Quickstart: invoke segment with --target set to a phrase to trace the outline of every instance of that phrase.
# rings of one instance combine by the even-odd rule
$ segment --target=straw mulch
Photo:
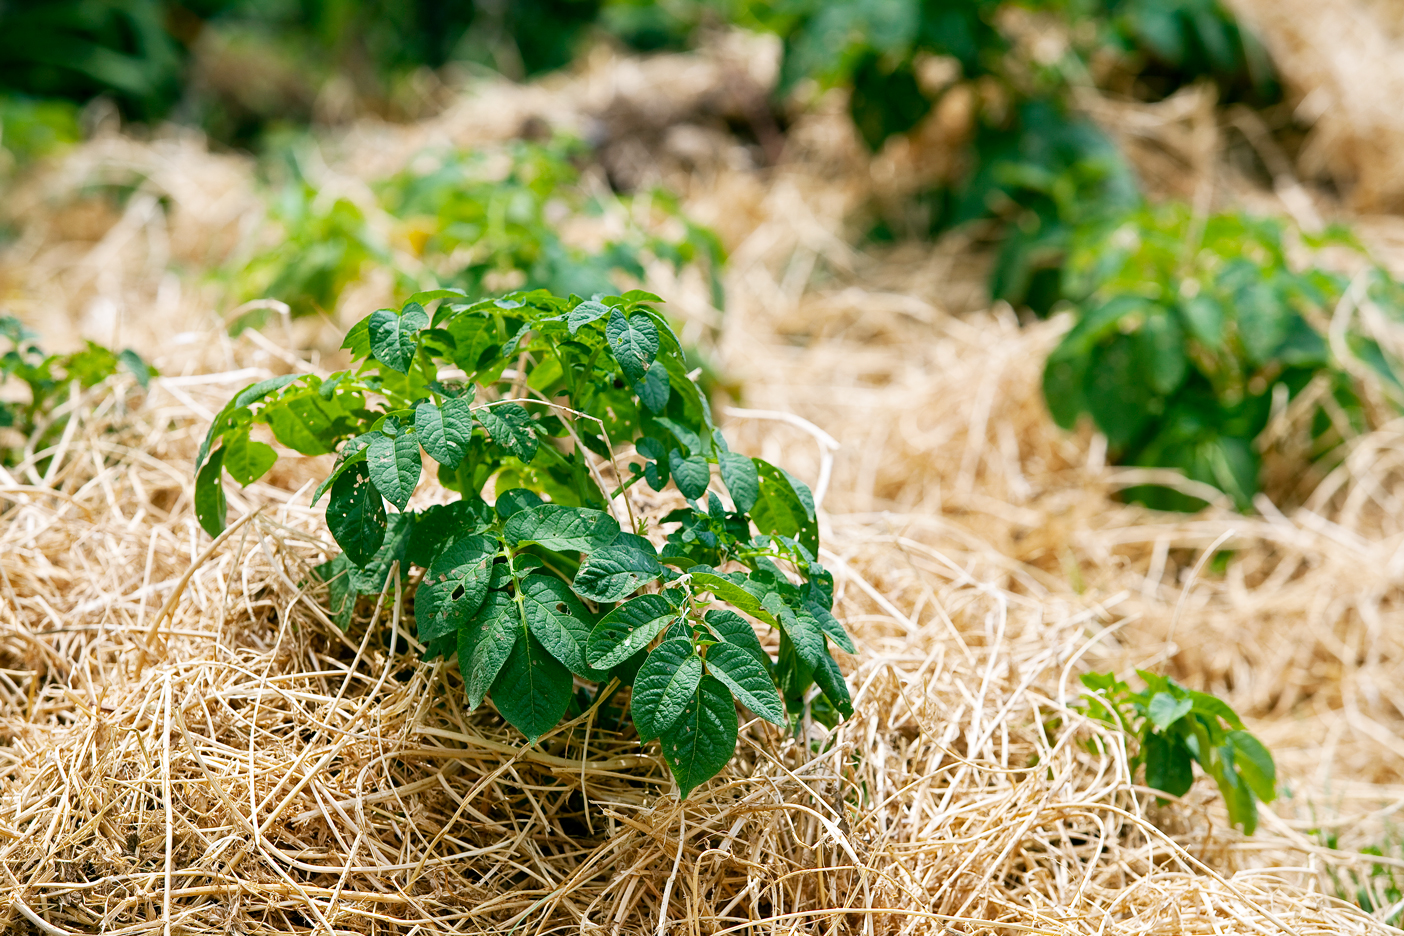
[[[713,159],[689,150],[686,193],[696,214],[718,221],[733,248],[724,329],[713,354],[739,387],[727,423],[734,446],[770,458],[809,480],[823,499],[824,546],[859,654],[845,661],[857,714],[831,732],[812,724],[800,740],[748,723],[736,761],[682,805],[655,750],[618,733],[610,710],[592,710],[529,749],[487,709],[464,714],[457,668],[414,653],[412,590],[365,602],[346,634],[327,622],[309,572],[333,547],[308,497],[326,462],[289,456],[268,479],[229,498],[241,525],[215,545],[197,529],[190,503],[190,460],[211,413],[242,383],[321,359],[318,330],[223,337],[218,287],[167,272],[171,256],[235,250],[254,201],[248,167],[187,140],[96,140],[28,189],[20,242],[0,262],[5,301],[50,332],[80,321],[96,338],[142,347],[164,371],[147,394],[119,378],[106,395],[74,396],[63,440],[0,477],[0,887],[5,925],[16,932],[351,933],[1373,933],[1393,930],[1337,895],[1340,881],[1383,882],[1369,873],[1404,861],[1351,851],[1380,841],[1399,802],[1404,708],[1396,705],[1398,638],[1385,623],[1400,603],[1399,426],[1352,441],[1344,464],[1283,514],[1163,516],[1118,504],[1114,491],[1135,479],[1103,465],[1096,439],[1057,432],[1041,407],[1037,365],[1065,322],[1020,328],[1008,310],[977,312],[984,260],[964,242],[873,255],[846,247],[847,222],[889,179],[869,176],[842,124],[821,112],[792,132],[793,150],[772,169],[719,143]],[[1287,790],[1252,839],[1231,831],[1210,785],[1167,803],[1135,784],[1121,740],[1072,709],[1082,671],[1152,666],[1227,695],[1279,754]],[[559,109],[565,127],[626,113],[629,89],[648,85],[685,116],[722,106],[688,90],[727,73],[725,51],[645,63],[598,58],[573,85],[520,92]],[[61,222],[84,178],[112,162],[139,167],[164,210],[125,213],[83,240]],[[327,170],[351,178],[385,153],[390,127],[349,132]],[[473,104],[405,132],[404,153],[435,135],[476,143]],[[661,178],[684,170],[666,133],[649,156]],[[675,283],[683,316],[709,314],[686,283]],[[1210,546],[1234,550],[1222,575],[1199,562]],[[635,509],[656,516],[666,505],[639,495]]]

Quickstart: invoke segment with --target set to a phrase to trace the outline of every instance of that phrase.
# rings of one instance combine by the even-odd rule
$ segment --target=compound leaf
[[[387,524],[387,518],[381,495],[371,481],[369,470],[365,462],[357,462],[341,475],[332,486],[326,517],[331,534],[353,564],[363,566],[373,558],[384,540]]]
[[[685,799],[692,790],[714,776],[724,768],[734,754],[738,735],[738,721],[735,706],[728,688],[714,676],[704,675],[699,682],[695,695],[689,701],[677,723],[660,737],[662,752],[679,787],[681,797]]]
[[[706,663],[708,672],[726,685],[743,705],[767,721],[782,727],[786,724],[784,705],[772,679],[766,670],[754,656],[742,647],[728,643],[717,643],[707,648]]]
[[[678,617],[678,611],[665,596],[657,594],[644,594],[636,597],[615,608],[595,625],[587,640],[586,653],[587,663],[598,669],[605,669],[621,663],[646,646],[673,620]]]
[[[691,641],[684,637],[665,640],[650,653],[635,678],[632,693],[631,710],[640,741],[651,740],[674,726],[681,717],[689,701],[694,698],[703,670],[702,660],[694,653]]]

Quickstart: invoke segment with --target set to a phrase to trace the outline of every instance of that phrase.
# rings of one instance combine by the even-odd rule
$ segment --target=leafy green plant
[[[1257,803],[1270,802],[1276,797],[1276,766],[1268,749],[1245,728],[1236,713],[1218,697],[1186,689],[1169,678],[1143,671],[1137,671],[1147,688],[1137,693],[1111,673],[1082,675],[1082,682],[1089,691],[1082,698],[1090,715],[1125,733],[1138,742],[1130,764],[1132,774],[1143,767],[1146,785],[1178,797],[1184,795],[1193,784],[1193,763],[1216,781],[1232,822],[1251,835],[1257,826]]]
[[[1203,219],[1201,232],[1187,206],[1173,204],[1136,212],[1115,225],[1097,225],[1080,232],[1069,259],[1065,288],[1079,299],[1077,323],[1048,358],[1043,379],[1045,397],[1056,422],[1069,429],[1086,413],[1107,436],[1111,458],[1129,465],[1175,468],[1230,495],[1239,508],[1247,508],[1259,487],[1261,455],[1254,443],[1271,416],[1275,392],[1291,400],[1320,375],[1331,389],[1313,417],[1314,458],[1326,453],[1366,425],[1355,382],[1322,332],[1351,280],[1346,275],[1313,265],[1298,270],[1289,262],[1282,223],[1228,212]],[[1400,400],[1398,370],[1372,338],[1351,332],[1342,347]],[[1378,268],[1366,272],[1366,297],[1398,318],[1402,310],[1400,285]],[[1159,487],[1134,489],[1130,495],[1155,507],[1196,510],[1203,502]],[[1306,243],[1350,248],[1349,239],[1334,236]]]
[[[851,712],[849,694],[828,642],[853,653],[852,642],[832,613],[833,578],[819,563],[815,504],[808,488],[776,466],[729,450],[654,295],[638,292],[596,300],[560,299],[540,290],[473,302],[461,292],[438,290],[415,295],[399,310],[381,309],[351,328],[345,340],[357,366],[324,378],[290,374],[246,387],[216,416],[196,461],[195,505],[200,522],[212,536],[226,528],[223,472],[246,486],[274,465],[277,450],[252,434],[257,426],[299,453],[339,455],[313,499],[329,494],[326,522],[343,552],[321,568],[332,616],[345,628],[353,618],[357,595],[381,593],[397,568],[406,581],[420,569],[413,605],[418,637],[427,656],[456,654],[470,710],[488,699],[532,744],[555,726],[573,705],[575,679],[605,687],[631,683],[633,724],[641,741],[657,738],[683,796],[722,769],[736,748],[738,724],[733,698],[770,723],[795,725],[806,711],[827,722]],[[647,536],[651,517],[618,518],[618,496],[640,480],[659,492],[671,484],[687,504],[653,521],[667,533],[661,550]],[[458,500],[410,510],[426,464]],[[750,621],[778,630],[778,660],[766,653]]]
[[[13,316],[0,316],[0,387],[7,387],[12,380],[25,385],[28,399],[0,399],[0,429],[12,430],[30,442],[31,450],[41,450],[49,441],[61,436],[68,415],[54,417],[54,411],[73,384],[85,389],[95,386],[123,369],[132,373],[144,389],[155,372],[135,351],[116,352],[90,341],[82,350],[68,354],[46,354],[37,342],[37,336]],[[0,463],[15,464],[17,452],[0,444]]]
[[[573,288],[591,295],[616,292],[618,276],[642,279],[650,257],[670,263],[676,270],[695,265],[710,279],[713,301],[720,306],[722,249],[714,233],[691,222],[664,192],[649,196],[647,217],[641,217],[637,202],[589,190],[572,160],[581,154],[579,144],[557,139],[545,144],[517,141],[497,150],[425,152],[406,170],[375,185],[377,205],[362,207],[345,198],[329,198],[306,180],[295,153],[287,161],[293,177],[274,202],[270,214],[280,233],[271,247],[230,263],[235,289],[242,300],[270,296],[287,302],[296,316],[334,309],[344,287],[355,281],[370,264],[390,261],[394,246],[400,247],[398,289],[401,297],[429,287],[459,288],[473,299],[515,286],[564,293]],[[587,223],[611,211],[619,222],[593,251],[569,242],[559,232],[571,224]]]

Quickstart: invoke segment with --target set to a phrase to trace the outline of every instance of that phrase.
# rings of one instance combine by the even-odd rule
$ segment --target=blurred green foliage
[[[59,99],[38,99],[15,95],[0,95],[0,146],[8,155],[8,161],[14,164],[23,164],[54,152],[78,140],[81,134],[77,119],[77,107],[70,102]],[[8,167],[0,162],[0,173]]]
[[[1351,331],[1336,346],[1353,360],[1341,362],[1324,329],[1353,279],[1319,265],[1299,268],[1289,261],[1283,224],[1230,212],[1196,220],[1187,206],[1172,204],[1141,210],[1118,222],[1088,226],[1073,239],[1064,285],[1078,301],[1078,321],[1048,359],[1043,378],[1046,399],[1056,422],[1069,429],[1086,413],[1107,437],[1110,457],[1128,465],[1175,468],[1230,495],[1237,506],[1246,510],[1259,488],[1261,456],[1255,443],[1276,407],[1284,407],[1315,380],[1326,381],[1325,392],[1313,405],[1311,458],[1321,458],[1367,425],[1352,371],[1372,374],[1396,405],[1404,398],[1398,367],[1371,337]],[[1361,274],[1362,298],[1397,320],[1404,317],[1404,289],[1379,267]],[[1137,487],[1128,496],[1163,509],[1197,509],[1202,502],[1164,487]],[[1302,237],[1306,248],[1334,247],[1363,254],[1347,235],[1335,231],[1320,238]]]
[[[618,275],[642,280],[649,258],[665,261],[678,271],[693,265],[709,280],[714,305],[721,306],[722,248],[714,233],[687,220],[674,200],[662,193],[620,197],[587,185],[574,160],[583,154],[579,144],[564,139],[543,143],[517,141],[490,151],[443,150],[421,153],[407,169],[372,187],[373,202],[360,204],[311,184],[294,155],[286,161],[290,177],[273,200],[270,214],[279,229],[269,248],[234,260],[229,273],[242,300],[268,296],[287,302],[295,315],[333,311],[342,290],[374,262],[395,269],[399,294],[441,287],[459,288],[474,299],[505,288],[545,289],[588,296],[616,292]],[[574,225],[588,226],[587,236],[568,240],[561,232]],[[575,241],[591,242],[590,250]]]

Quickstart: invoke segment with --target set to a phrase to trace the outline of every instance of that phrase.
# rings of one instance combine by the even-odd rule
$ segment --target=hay
[[[1365,933],[1393,931],[1335,895],[1335,877],[1402,863],[1350,850],[1378,843],[1399,803],[1404,717],[1393,701],[1400,649],[1386,622],[1399,604],[1399,426],[1354,440],[1340,469],[1290,514],[1164,516],[1118,504],[1114,491],[1133,479],[1103,464],[1095,438],[1057,432],[1041,407],[1037,365],[1065,323],[1020,328],[1007,308],[978,313],[984,260],[955,238],[929,251],[855,252],[844,227],[874,189],[841,122],[821,110],[793,130],[790,154],[773,170],[721,158],[686,190],[695,212],[730,224],[729,305],[716,355],[742,389],[727,429],[737,448],[763,455],[823,487],[825,559],[838,575],[838,608],[860,647],[847,669],[857,715],[831,732],[812,724],[798,741],[753,721],[733,764],[680,805],[659,757],[614,729],[608,709],[597,707],[529,749],[488,710],[465,715],[455,667],[420,661],[411,643],[412,596],[392,591],[366,604],[345,635],[326,622],[308,571],[332,549],[308,494],[326,461],[287,457],[272,477],[229,499],[245,523],[212,550],[191,512],[189,463],[208,418],[236,386],[318,356],[257,334],[225,338],[209,287],[168,274],[159,227],[189,222],[179,250],[229,237],[254,202],[247,165],[207,156],[194,144],[97,140],[23,191],[49,193],[21,212],[23,250],[2,260],[11,303],[29,319],[79,322],[104,295],[121,310],[122,343],[142,342],[165,373],[145,396],[120,379],[107,400],[75,399],[71,434],[0,479],[0,885],[8,927],[39,932],[692,933]],[[1119,739],[1070,709],[1081,671],[1161,665],[1186,682],[1226,693],[1278,752],[1292,797],[1278,803],[1251,840],[1229,831],[1215,794],[1201,782],[1184,800],[1165,803],[1133,783]],[[89,282],[60,258],[80,254],[51,214],[111,152],[147,168],[171,210],[133,218]],[[663,91],[691,83],[708,59],[594,62],[577,84],[524,90],[495,117],[506,128],[554,107],[562,124],[586,125],[583,84],[644,73]],[[396,131],[368,125],[346,137],[329,168],[353,176]],[[1186,580],[1202,552],[1232,528],[1228,571]],[[451,125],[452,113],[405,132],[402,155]],[[636,512],[657,517],[668,505],[634,490]],[[680,171],[676,154],[658,153],[659,177]],[[767,417],[767,411],[795,413],[818,429]],[[1325,824],[1338,833],[1331,848],[1309,830]]]

